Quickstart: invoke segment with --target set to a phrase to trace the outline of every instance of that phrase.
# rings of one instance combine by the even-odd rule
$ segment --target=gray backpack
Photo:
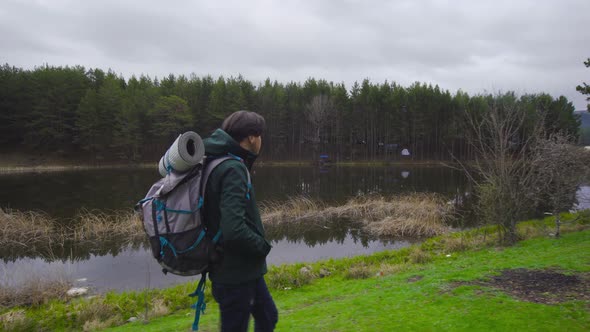
[[[148,236],[153,255],[162,267],[165,274],[169,272],[177,275],[188,276],[203,274],[195,292],[188,296],[198,296],[198,302],[193,306],[196,310],[195,321],[193,325],[193,330],[197,330],[200,313],[205,310],[204,293],[207,271],[209,264],[219,259],[215,247],[221,238],[221,229],[215,234],[208,234],[207,227],[207,222],[203,220],[201,209],[204,203],[204,197],[207,181],[212,171],[224,161],[232,159],[242,160],[238,156],[230,155],[210,160],[206,157],[198,164],[185,173],[169,171],[167,175],[152,185],[145,198],[136,204],[135,209],[140,215],[143,222],[144,229]],[[250,175],[248,173],[248,189],[251,185]]]
[[[163,268],[163,272],[186,276],[198,275],[206,271],[210,261],[215,259],[212,244],[219,242],[220,232],[214,235],[208,233],[201,211],[204,201],[204,193],[207,180],[213,169],[226,160],[233,159],[231,155],[207,161],[207,158],[185,173],[170,172],[163,178],[152,185],[145,198],[138,202],[134,209],[140,213],[145,232],[148,236],[153,255]]]

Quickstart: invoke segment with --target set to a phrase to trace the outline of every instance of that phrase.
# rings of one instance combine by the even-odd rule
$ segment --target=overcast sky
[[[28,69],[46,63],[50,65],[75,65],[112,70],[125,76],[145,74],[159,77],[169,74],[242,76],[256,83],[268,77],[282,82],[295,81],[303,82],[309,77],[344,83],[348,86],[367,77],[373,82],[394,81],[406,86],[416,81],[431,83],[454,92],[459,88],[470,93],[512,91],[523,93],[547,92],[555,96],[564,95],[580,110],[586,107],[585,97],[574,90],[577,84],[590,81],[590,71],[582,63],[590,56],[590,0],[500,0],[488,1],[466,0],[316,1],[256,0],[240,1],[136,0],[0,0],[0,62]]]

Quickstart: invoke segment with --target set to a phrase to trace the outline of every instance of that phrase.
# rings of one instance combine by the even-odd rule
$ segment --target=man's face
[[[252,146],[252,152],[258,155],[260,152],[261,148],[262,140],[261,136],[251,136],[253,137]]]

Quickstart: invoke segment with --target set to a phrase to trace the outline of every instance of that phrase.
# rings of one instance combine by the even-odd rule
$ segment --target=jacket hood
[[[217,129],[211,134],[212,135],[204,140],[205,152],[206,156],[217,157],[224,156],[230,153],[243,159],[249,170],[250,169],[258,156],[255,154],[241,147],[231,136],[221,129]]]

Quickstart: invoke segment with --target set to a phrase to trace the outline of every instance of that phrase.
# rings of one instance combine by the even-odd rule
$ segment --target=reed
[[[314,202],[307,198],[300,197],[294,198],[283,204],[273,203],[264,205],[262,217],[263,223],[270,226],[293,225],[314,225],[342,220],[356,221],[361,223],[363,230],[375,236],[383,237],[406,236],[433,236],[441,234],[448,230],[447,223],[453,215],[453,206],[446,203],[443,198],[435,194],[426,194],[414,193],[412,194],[387,198],[380,196],[359,197],[351,199],[341,206],[327,206]]]
[[[70,234],[69,239],[80,242],[87,241],[94,241],[98,239],[106,239],[114,237],[120,237],[132,240],[135,238],[144,238],[145,236],[142,223],[138,215],[132,211],[123,211],[109,212],[90,210],[83,210],[77,216],[74,225],[64,231]]]
[[[448,230],[447,221],[453,213],[452,206],[448,204],[439,196],[432,194],[411,194],[387,198],[378,196],[360,197],[354,198],[339,206],[329,206],[304,197],[297,197],[282,203],[267,203],[262,206],[262,220],[271,232],[280,228],[294,234],[300,234],[317,227],[328,229],[335,226],[339,223],[352,221],[358,224],[364,232],[376,237],[419,236],[432,236],[442,234]],[[5,252],[34,253],[43,253],[47,256],[59,249],[65,248],[66,244],[89,244],[105,242],[117,239],[123,245],[145,241],[146,237],[141,220],[137,214],[131,210],[123,211],[106,211],[84,210],[70,220],[58,221],[45,214],[31,211],[25,212],[13,210],[0,211],[0,244]]]
[[[68,245],[76,244],[93,247],[94,245],[117,239],[121,245],[135,244],[146,239],[142,224],[138,216],[132,211],[105,212],[97,211],[83,211],[70,220],[59,221],[43,213],[30,211],[24,212],[8,209],[4,211],[0,208],[0,245],[3,257],[30,255],[54,258],[55,253],[64,252]]]
[[[310,221],[325,220],[330,218],[330,216],[319,213],[326,209],[326,206],[320,202],[314,201],[306,197],[301,196],[292,198],[285,202],[278,202],[262,203],[262,213],[261,217],[263,224],[271,226],[287,223],[309,222]]]
[[[55,242],[62,240],[60,236],[54,232],[53,221],[47,214],[30,211],[24,212],[8,209],[4,211],[0,208],[0,244],[4,247],[20,247],[25,249],[37,243],[45,243],[49,245]]]

